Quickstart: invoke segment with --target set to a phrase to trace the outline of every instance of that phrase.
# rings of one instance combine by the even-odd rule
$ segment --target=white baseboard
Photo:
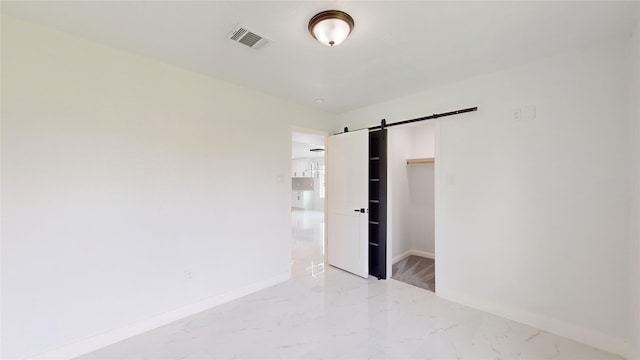
[[[431,259],[435,259],[435,254],[428,252],[416,250],[410,250],[410,255],[414,255],[422,257]]]
[[[431,259],[435,259],[435,254],[427,252],[416,250],[411,249],[400,255],[392,259],[392,263],[394,264],[412,255],[414,255],[422,257]]]
[[[590,329],[585,328],[557,319],[496,303],[486,300],[460,294],[445,288],[439,285],[437,289],[437,295],[443,298],[511,320],[531,326],[541,330],[561,336],[596,348],[628,358],[633,357],[633,350],[631,345],[627,341]]]
[[[406,258],[411,255],[410,250],[392,259],[392,263],[394,264]]]
[[[220,295],[205,299],[189,305],[158,315],[127,325],[56,348],[44,352],[28,358],[30,359],[69,359],[74,358],[137,335],[211,308],[239,298],[286,281],[291,278],[291,273],[287,272],[271,278],[236,289]]]

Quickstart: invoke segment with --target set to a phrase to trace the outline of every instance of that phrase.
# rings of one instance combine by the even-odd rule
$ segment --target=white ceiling
[[[535,2],[326,1],[162,1],[2,1],[2,13],[41,24],[134,53],[139,54],[317,108],[339,113],[484,73],[519,64],[614,37],[629,36],[637,20],[638,1],[562,2]],[[332,8],[347,11],[357,23],[350,37],[340,46],[329,48],[317,43],[307,31],[307,22],[315,13]],[[228,40],[225,36],[238,22],[274,41],[258,51]],[[315,102],[316,97],[325,100],[320,104]]]
[[[292,159],[305,158],[324,158],[324,152],[313,152],[309,150],[319,148],[324,148],[324,137],[319,135],[315,135],[307,133],[293,132],[292,135]]]
[[[318,146],[311,144],[306,143],[292,142],[292,159],[313,158],[324,158],[324,152],[314,152],[309,150],[319,148],[324,148],[324,146]]]

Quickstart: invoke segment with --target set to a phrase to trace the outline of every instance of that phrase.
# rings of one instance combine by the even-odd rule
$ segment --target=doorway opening
[[[388,230],[390,261],[391,278],[435,292],[435,193],[434,189],[435,171],[435,121],[424,121],[388,128]]]
[[[291,198],[292,260],[292,276],[310,276],[316,277],[325,271],[325,164],[325,135],[311,131],[293,130],[291,141],[291,180],[292,188]]]

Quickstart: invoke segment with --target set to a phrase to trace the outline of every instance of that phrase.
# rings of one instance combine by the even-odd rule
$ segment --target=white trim
[[[394,258],[393,257],[392,263],[395,264],[400,261],[412,255],[431,259],[435,259],[435,254],[427,252],[411,249],[400,255]]]
[[[439,285],[437,295],[445,299],[449,300],[477,309],[540,329],[590,346],[628,358],[632,357],[633,351],[632,347],[627,341],[599,332],[595,330],[586,328],[554,318],[486,300],[457,293],[453,290],[444,288]]]
[[[416,250],[410,250],[410,255],[414,255],[425,258],[434,259],[435,259],[435,254],[428,252]]]
[[[73,342],[38,354],[28,358],[30,359],[70,359],[80,356],[139,334],[146,332],[175,321],[250,294],[286,281],[291,278],[291,271],[280,274],[280,275],[236,289],[220,295],[208,298],[186,306],[141,320],[137,322],[96,335]]]
[[[410,256],[411,254],[411,250],[409,250],[402,254],[394,258],[393,257],[392,263],[395,264],[400,261]]]
[[[442,156],[444,153],[441,138],[442,140],[442,132],[441,119],[434,119],[435,124],[434,145],[434,157],[439,160],[434,163],[434,254],[438,249],[441,242],[444,242],[444,237],[441,230],[444,219],[441,215],[442,214],[441,195],[443,191],[442,180],[443,175],[442,170],[443,159],[447,158]],[[435,290],[436,294],[439,294],[439,286],[443,281],[443,277],[442,273],[447,271],[441,271],[440,269],[441,262],[435,262],[434,266],[435,270]]]

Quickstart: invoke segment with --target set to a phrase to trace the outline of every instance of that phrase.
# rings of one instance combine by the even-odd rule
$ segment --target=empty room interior
[[[640,1],[1,1],[1,129],[0,358],[7,359],[427,358],[432,359],[640,359]]]

